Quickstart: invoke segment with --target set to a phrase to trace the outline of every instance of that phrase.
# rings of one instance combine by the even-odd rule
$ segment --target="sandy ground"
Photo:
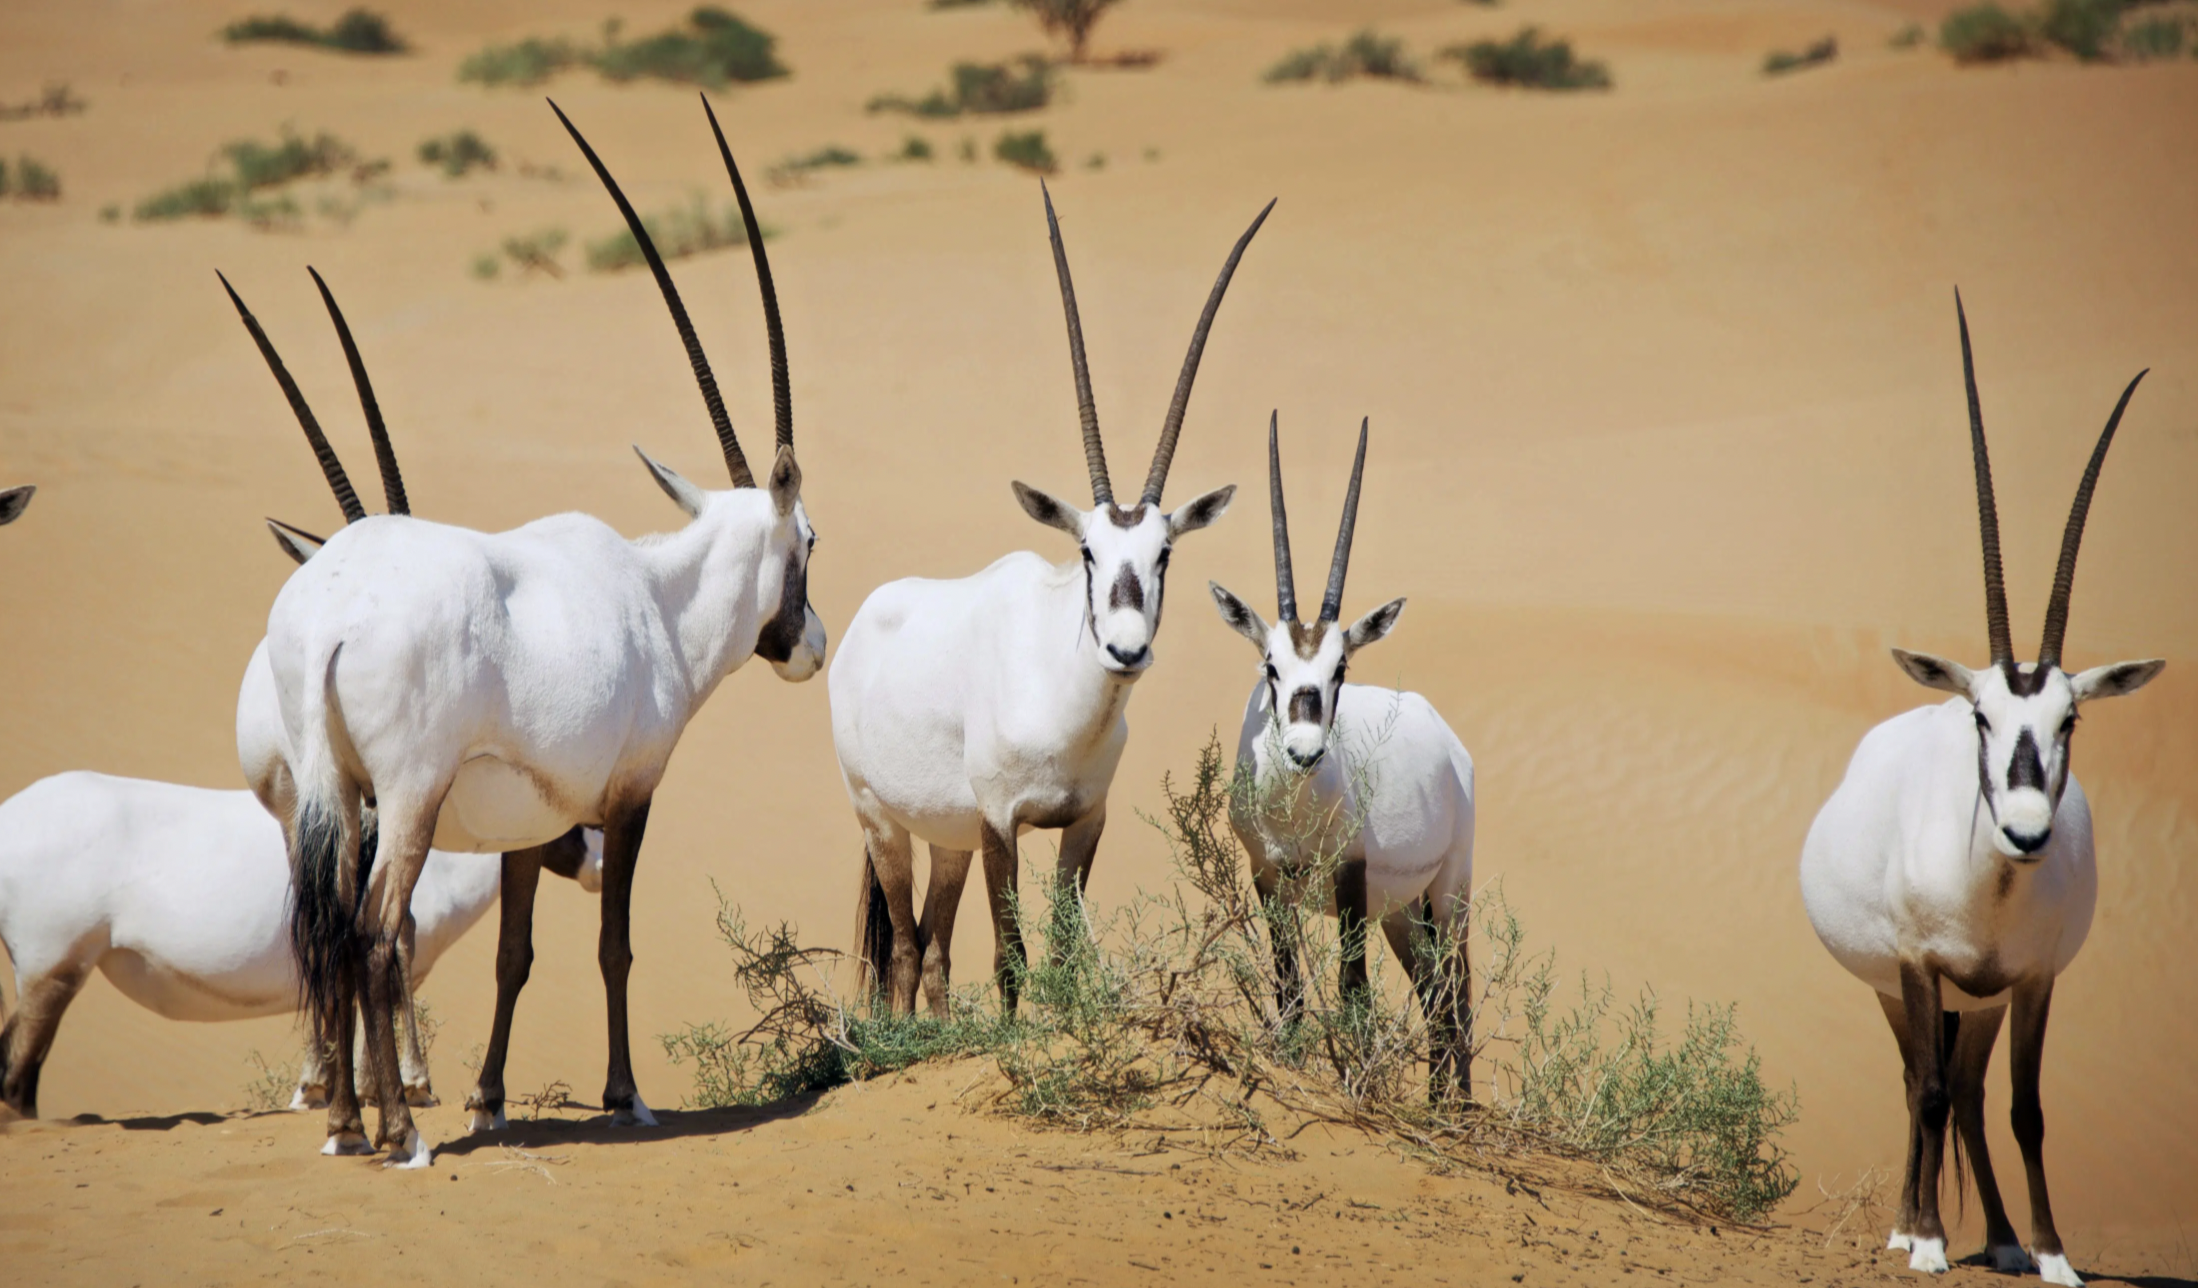
[[[1254,659],[1203,605],[1207,577],[1267,601],[1260,431],[1279,407],[1305,566],[1327,539],[1360,415],[1374,428],[1348,608],[1411,596],[1400,629],[1357,669],[1428,693],[1479,763],[1480,868],[1565,964],[1678,998],[1733,1000],[1771,1078],[1800,1089],[1803,1198],[1900,1161],[1900,1073],[1875,1005],[1814,941],[1792,875],[1803,832],[1865,728],[1925,699],[1884,657],[1891,642],[1979,661],[1984,653],[1951,286],[1967,295],[1995,455],[2019,647],[2031,648],[2070,491],[2114,394],[2150,364],[2102,482],[2079,573],[2069,659],[2170,658],[2143,695],[2087,710],[2078,762],[2097,815],[2102,891],[2092,942],[2060,984],[2044,1083],[2057,1214],[2079,1268],[2198,1278],[2198,1079],[2191,859],[2198,746],[2198,366],[2198,65],[1968,69],[1884,42],[1935,2],[1517,0],[1493,10],[1435,0],[1132,0],[1102,25],[1098,48],[1164,50],[1152,71],[1071,71],[1068,100],[1035,118],[1068,166],[1055,181],[1116,475],[1142,469],[1198,305],[1229,242],[1268,196],[1281,204],[1247,257],[1208,350],[1169,495],[1239,482],[1247,501],[1176,560],[1178,601],[1140,694],[1092,894],[1102,905],[1165,879],[1164,851],[1138,817],[1214,726],[1233,727]],[[372,473],[339,354],[303,266],[329,276],[367,353],[419,514],[488,529],[582,508],[636,535],[677,521],[627,450],[633,441],[705,482],[720,466],[660,302],[644,275],[473,279],[473,256],[543,227],[601,238],[617,219],[536,93],[459,86],[454,65],[489,39],[595,30],[598,4],[388,4],[418,55],[371,61],[210,40],[237,9],[191,4],[12,5],[0,12],[0,99],[66,79],[92,106],[72,118],[0,122],[0,149],[59,169],[64,201],[0,206],[0,479],[40,485],[32,510],[1,539],[0,792],[73,767],[232,787],[234,688],[288,565],[258,523],[269,513],[324,531],[339,521],[286,410],[212,276],[223,268],[268,326],[359,475]],[[1036,1136],[896,1089],[844,1091],[804,1118],[681,1117],[662,1140],[546,1126],[514,1142],[570,1157],[536,1175],[430,1113],[444,1162],[420,1179],[314,1159],[318,1118],[204,1119],[242,1106],[248,1052],[288,1055],[285,1021],[195,1027],[158,1021],[97,980],[73,1007],[43,1080],[43,1112],[125,1125],[19,1125],[0,1136],[0,1248],[35,1281],[290,1277],[306,1260],[560,1281],[754,1264],[756,1280],[1082,1272],[1098,1282],[1190,1270],[1365,1279],[1367,1265],[1493,1283],[1497,1247],[1543,1274],[1609,1279],[1623,1210],[1565,1198],[1553,1219],[1486,1179],[1439,1180],[1373,1151],[1204,1168],[1197,1195],[1230,1225],[1142,1225],[1177,1183],[1131,1144]],[[796,75],[716,100],[749,169],[835,142],[875,157],[924,134],[936,164],[870,164],[759,195],[786,310],[807,505],[823,536],[810,585],[834,638],[871,587],[902,574],[959,575],[1017,547],[1071,554],[1014,507],[1007,480],[1081,493],[1074,409],[1035,183],[956,149],[1001,129],[864,115],[871,94],[929,88],[952,60],[1037,48],[1029,21],[997,6],[931,14],[912,0],[750,0]],[[845,936],[860,851],[830,752],[823,685],[784,686],[762,669],[730,679],[691,727],[657,801],[637,891],[633,1008],[643,1094],[676,1105],[686,1084],[651,1036],[737,1010],[710,918],[710,886],[825,943]],[[197,173],[219,144],[291,124],[394,158],[394,200],[284,234],[220,223],[104,224],[96,213]],[[1536,21],[1613,64],[1616,92],[1575,98],[1383,84],[1269,89],[1257,73],[1281,54],[1370,20],[1419,50]],[[589,898],[547,884],[510,1084],[600,1087],[604,1026]],[[708,133],[690,93],[571,74],[550,86],[646,210],[721,190]],[[676,268],[747,442],[768,441],[766,355],[746,256],[719,253]],[[1773,1239],[1756,1252],[1684,1231],[1653,1245],[1675,1278],[1873,1274],[1899,1265]],[[453,949],[424,994],[443,1020],[439,1084],[455,1102],[488,1024],[492,931]],[[562,178],[444,178],[411,160],[419,139],[463,126]],[[1835,32],[1845,53],[1831,68],[1766,82],[1761,54]],[[1358,1226],[1326,1225],[1342,1195],[1424,1215],[1424,1240]],[[931,1205],[910,1195],[982,1174],[1018,1188]],[[1601,1235],[1515,1249],[1528,1215]],[[679,4],[622,9],[632,31],[670,22]],[[1287,1218],[1272,1205],[1318,1189],[1330,1207]],[[962,960],[985,960],[983,918],[969,917]],[[2016,1153],[1994,1108],[2003,1178]]]

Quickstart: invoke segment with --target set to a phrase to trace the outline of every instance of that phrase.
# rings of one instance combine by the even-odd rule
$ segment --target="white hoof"
[[[659,1125],[657,1119],[636,1093],[630,1108],[614,1111],[612,1122],[614,1126],[630,1126],[655,1127]]]
[[[384,1164],[387,1168],[408,1169],[428,1168],[431,1164],[433,1153],[416,1127],[408,1132],[403,1148],[393,1149]]]
[[[408,1085],[405,1090],[407,1105],[413,1108],[439,1107],[440,1101],[434,1094],[430,1084]]]
[[[1945,1253],[1944,1238],[1914,1238],[1909,1265],[1911,1270],[1934,1274],[1948,1272],[1949,1266]]]
[[[2024,1274],[2036,1269],[2036,1265],[2026,1250],[2018,1244],[1994,1245],[1987,1248],[1986,1254],[1996,1271],[2003,1273]]]
[[[1909,1234],[1896,1229],[1891,1235],[1886,1246],[1888,1250],[1908,1251],[1912,1248],[1912,1239]]]
[[[2084,1282],[2073,1269],[2064,1254],[2045,1254],[2036,1259],[2040,1276],[2046,1282],[2070,1288],[2081,1288]]]
[[[500,1109],[492,1114],[483,1108],[475,1107],[470,1112],[468,1131],[474,1132],[507,1130],[508,1125],[505,1113]]]
[[[345,1131],[330,1135],[320,1152],[325,1156],[356,1156],[371,1155],[374,1151],[362,1133]]]

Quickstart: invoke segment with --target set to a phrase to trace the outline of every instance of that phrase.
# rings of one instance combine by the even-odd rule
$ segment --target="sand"
[[[1800,1091],[1798,1203],[1900,1161],[1898,1059],[1870,997],[1814,941],[1793,878],[1803,831],[1869,725],[1928,699],[1886,660],[1889,643],[1981,661],[1984,644],[1951,288],[1968,300],[1995,459],[2019,647],[2032,647],[2069,493],[2115,394],[2150,365],[2108,465],[2084,546],[2067,654],[2076,665],[2159,655],[2172,664],[2142,695],[2087,709],[2077,760],[2097,816],[2102,892],[2091,942],[2059,985],[2044,1087],[2057,1218],[2080,1269],[2198,1278],[2198,1094],[2190,1016],[2198,629],[2198,255],[2198,64],[1965,68],[1885,40],[1938,2],[1520,0],[1496,10],[1432,0],[1131,0],[1101,25],[1097,51],[1162,50],[1151,71],[1072,70],[1066,102],[1042,112],[1115,474],[1141,472],[1199,304],[1229,242],[1269,196],[1281,204],[1245,260],[1206,355],[1169,496],[1236,481],[1245,501],[1176,558],[1175,603],[1140,691],[1091,896],[1105,906],[1167,879],[1163,847],[1138,818],[1214,727],[1233,728],[1255,659],[1205,608],[1205,578],[1268,602],[1260,432],[1279,407],[1304,567],[1320,563],[1361,415],[1374,433],[1347,608],[1411,596],[1399,629],[1356,672],[1427,693],[1479,764],[1479,868],[1565,964],[1666,998],[1732,1001],[1769,1077]],[[381,61],[210,40],[230,6],[15,5],[0,13],[0,100],[69,80],[88,112],[0,124],[0,156],[35,155],[61,172],[63,201],[0,209],[0,482],[40,485],[28,515],[1,535],[0,792],[75,767],[234,787],[234,690],[285,574],[261,515],[325,531],[341,520],[212,272],[220,267],[252,303],[363,481],[371,459],[307,263],[337,290],[372,368],[419,514],[489,530],[582,508],[637,536],[679,520],[628,451],[637,442],[700,482],[723,478],[690,378],[647,278],[579,272],[577,248],[617,219],[535,92],[458,85],[456,62],[491,39],[594,32],[601,5],[387,4],[420,53]],[[298,1268],[532,1279],[841,1277],[1216,1273],[1256,1254],[1308,1282],[1366,1278],[1365,1261],[1492,1283],[1530,1208],[1486,1178],[1438,1179],[1359,1140],[1285,1162],[1196,1163],[1242,1189],[1199,1193],[1231,1222],[1299,1229],[1251,1200],[1315,1190],[1428,1213],[1426,1240],[1322,1240],[1319,1267],[1228,1226],[1211,1253],[1144,1220],[1174,1182],[1132,1142],[1040,1134],[898,1086],[840,1091],[807,1117],[683,1117],[661,1138],[548,1126],[513,1143],[570,1157],[533,1174],[432,1110],[437,1171],[404,1179],[314,1157],[319,1117],[239,1117],[249,1053],[292,1050],[286,1021],[198,1026],[161,1022],[96,979],[70,1012],[43,1080],[44,1121],[0,1133],[0,1253],[37,1283],[295,1277]],[[866,165],[758,193],[785,304],[807,505],[821,533],[811,597],[835,637],[872,586],[904,574],[960,575],[1016,548],[1071,555],[1013,505],[1008,480],[1081,494],[1074,407],[1035,182],[956,148],[1003,127],[865,115],[871,94],[928,89],[951,61],[1038,48],[1029,19],[998,6],[930,13],[911,0],[750,0],[796,75],[715,99],[748,169],[835,143],[874,157],[923,134],[937,162]],[[657,800],[637,889],[633,1022],[643,1095],[675,1106],[688,1086],[652,1036],[738,1010],[710,919],[712,881],[751,914],[845,939],[860,847],[830,753],[824,685],[788,686],[756,667],[729,680],[691,726]],[[97,212],[198,173],[220,143],[290,123],[395,159],[393,200],[281,234],[227,222],[110,225]],[[1613,64],[1614,93],[1551,97],[1458,87],[1260,85],[1277,56],[1372,20],[1419,51],[1536,22]],[[508,1079],[597,1091],[605,1050],[591,898],[548,882]],[[549,85],[646,211],[723,185],[692,94],[573,73]],[[746,256],[692,258],[676,269],[747,443],[769,441],[765,348]],[[441,1020],[437,1083],[455,1104],[494,1000],[486,929],[454,948],[424,992]],[[1813,1274],[1797,1249],[1656,1228],[1656,1264],[1683,1278]],[[502,173],[451,182],[411,160],[419,139],[465,126],[505,151]],[[507,235],[567,229],[566,278],[468,273]],[[951,1169],[1058,1196],[1060,1206],[906,1199]],[[1766,81],[1760,57],[1834,32],[1844,52],[1832,67]],[[1608,1278],[1584,1234],[1527,1255],[1533,1274]],[[1615,1238],[1624,1208],[1556,1197],[1567,1225]],[[2012,1181],[2003,1062],[1993,1077],[1992,1140]],[[1820,1248],[1827,1277],[1900,1266]],[[630,31],[667,24],[681,5],[624,8]],[[961,960],[986,959],[984,918],[970,915]]]

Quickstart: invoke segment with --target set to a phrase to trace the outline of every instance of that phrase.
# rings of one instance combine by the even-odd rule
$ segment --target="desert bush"
[[[39,117],[62,117],[86,111],[88,105],[86,101],[74,96],[71,86],[65,82],[45,85],[38,97],[13,104],[0,104],[0,120],[12,120]]]
[[[2045,40],[2064,49],[2085,61],[2099,61],[2109,56],[2109,45],[2116,34],[2122,14],[2127,6],[2126,0],[2047,0],[2036,19],[2038,33]]]
[[[1107,9],[1111,8],[1119,0],[1009,0],[1015,7],[1031,12],[1049,36],[1066,37],[1070,46],[1070,61],[1076,63],[1085,62],[1090,32]]]
[[[1939,45],[1959,63],[1995,62],[2034,53],[2033,36],[2028,26],[1993,0],[1952,12],[1940,24]]]
[[[1888,47],[1902,50],[1914,48],[1922,44],[1925,38],[1925,31],[1920,23],[1909,22],[1887,40]]]
[[[2121,50],[2126,57],[2139,61],[2178,57],[2189,41],[2189,34],[2183,22],[2173,16],[2154,16],[2132,23],[2121,35]]]
[[[226,214],[238,196],[237,186],[228,178],[208,177],[184,182],[139,201],[133,209],[133,219],[143,222],[173,220],[197,216],[216,217]]]
[[[905,137],[899,150],[893,154],[891,159],[904,162],[928,162],[934,159],[934,149],[930,142],[921,136],[911,134]]]
[[[407,52],[408,46],[391,28],[385,18],[361,7],[346,11],[331,27],[319,28],[283,15],[252,16],[231,23],[221,31],[222,38],[230,44],[265,42],[296,44],[350,53],[385,55]]]
[[[1047,144],[1043,130],[1024,131],[1007,131],[1002,133],[994,144],[993,153],[996,159],[1019,168],[1041,174],[1053,174],[1058,168],[1057,159]]]
[[[958,62],[950,69],[950,86],[933,89],[919,99],[896,93],[875,95],[865,106],[867,112],[896,111],[933,119],[950,119],[967,113],[994,114],[1037,110],[1052,101],[1053,71],[1048,61],[1035,55],[1025,55],[1017,59],[997,64]]]
[[[289,183],[296,179],[330,175],[353,164],[358,159],[352,147],[325,131],[308,140],[286,130],[276,144],[270,146],[248,139],[233,141],[223,146],[220,153],[229,160],[237,184],[247,192]]]
[[[531,86],[541,83],[557,73],[586,61],[584,52],[569,42],[561,39],[528,38],[510,44],[489,46],[467,57],[459,66],[459,81],[477,83],[487,86]]]
[[[552,227],[531,233],[508,236],[500,243],[503,254],[522,274],[538,272],[559,280],[565,275],[557,257],[568,238],[564,229]]]
[[[1484,83],[1553,90],[1608,89],[1613,84],[1606,65],[1599,60],[1577,59],[1568,40],[1545,40],[1535,26],[1525,26],[1509,41],[1486,40],[1446,47],[1439,56],[1460,61],[1469,76]]]
[[[295,1097],[299,1068],[295,1063],[270,1065],[255,1047],[248,1053],[245,1062],[254,1072],[243,1085],[246,1111],[253,1113],[273,1113],[287,1110]]]
[[[862,162],[861,156],[852,150],[838,145],[827,145],[811,152],[787,157],[767,168],[764,174],[768,182],[781,187],[798,186],[806,182],[811,174],[819,170],[859,166]]]
[[[260,228],[293,225],[304,216],[302,208],[288,192],[274,192],[301,180],[346,176],[358,194],[358,201],[343,206],[346,218],[368,199],[368,186],[388,170],[387,160],[362,161],[351,145],[324,131],[309,139],[286,128],[273,145],[250,139],[233,140],[219,148],[207,174],[184,182],[137,202],[132,217],[140,222],[234,215]],[[225,161],[226,174],[218,169]]]
[[[1765,75],[1777,75],[1825,64],[1836,59],[1838,51],[1836,36],[1827,36],[1797,53],[1786,51],[1774,51],[1766,56],[1762,70]]]
[[[724,9],[704,4],[689,13],[686,25],[626,43],[609,38],[590,61],[604,77],[617,83],[645,77],[717,89],[734,82],[755,82],[789,75],[788,70],[775,56],[776,37]]]
[[[448,178],[459,178],[476,168],[493,171],[498,168],[498,158],[495,150],[471,130],[461,130],[446,135],[428,139],[419,144],[417,154],[421,163],[441,168]]]
[[[686,207],[676,207],[643,217],[643,223],[662,258],[670,261],[717,249],[747,245],[746,227],[736,206],[728,206],[714,213],[705,199],[697,193]],[[590,271],[611,272],[645,265],[646,259],[630,230],[625,229],[587,244],[584,257]]]
[[[12,197],[17,200],[46,201],[58,200],[61,195],[61,186],[57,173],[36,159],[19,155],[12,170],[0,161],[0,197]]]
[[[1261,79],[1272,84],[1321,80],[1333,83],[1359,77],[1390,79],[1414,82],[1422,79],[1421,69],[1405,55],[1401,39],[1383,37],[1369,28],[1355,33],[1340,47],[1325,44],[1292,52],[1265,71]]]
[[[481,281],[495,281],[501,274],[502,259],[496,253],[482,253],[476,255],[470,263],[469,270],[472,276]]]

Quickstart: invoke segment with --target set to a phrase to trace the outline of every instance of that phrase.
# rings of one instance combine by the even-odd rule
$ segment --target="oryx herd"
[[[489,534],[414,517],[361,354],[328,286],[313,273],[359,392],[390,512],[370,516],[268,336],[225,279],[221,282],[302,428],[347,519],[328,539],[270,520],[277,543],[300,564],[276,596],[239,691],[236,740],[247,793],[75,773],[42,779],[0,806],[0,929],[17,985],[0,1042],[0,1096],[14,1113],[35,1116],[39,1076],[64,1011],[96,966],[131,999],[172,1019],[217,1020],[301,1010],[310,1032],[295,1106],[328,1105],[327,1154],[388,1152],[393,1166],[432,1161],[409,1108],[433,1102],[411,993],[446,948],[501,898],[494,1027],[468,1105],[475,1131],[504,1126],[504,1063],[516,1001],[530,971],[532,902],[544,867],[600,892],[609,1056],[602,1106],[619,1124],[654,1125],[632,1075],[626,1006],[633,879],[653,796],[685,727],[726,676],[756,656],[796,683],[826,666],[826,630],[807,598],[817,534],[803,500],[783,329],[764,240],[735,159],[705,99],[705,112],[747,231],[770,343],[776,441],[761,476],[750,468],[680,296],[647,228],[580,130],[556,112],[638,242],[688,356],[732,485],[711,491],[640,455],[653,480],[688,517],[677,532],[633,540],[580,513]],[[1949,1115],[1975,1169],[1994,1264],[2076,1285],[2047,1201],[2037,1083],[2052,985],[2086,938],[2097,893],[2090,816],[2068,760],[2080,703],[2139,689],[2164,663],[2128,662],[2069,674],[2060,667],[2078,546],[2103,459],[2137,383],[2132,380],[2099,439],[2070,511],[2037,662],[2017,662],[2009,633],[1989,464],[1965,317],[1959,318],[1983,546],[1991,660],[1984,670],[1895,649],[1907,675],[1956,698],[1894,717],[1867,734],[1803,846],[1801,884],[1810,921],[1837,961],[1876,990],[1907,1070],[1908,1161],[1893,1241],[1920,1271],[1947,1269],[1938,1187]],[[982,855],[1002,1005],[1014,1009],[1023,948],[1013,912],[1022,832],[1059,829],[1059,876],[1088,882],[1138,678],[1151,667],[1176,542],[1224,517],[1236,489],[1223,485],[1167,509],[1162,500],[1210,328],[1270,201],[1231,248],[1199,317],[1140,494],[1127,506],[1114,497],[1065,246],[1048,192],[1043,206],[1064,312],[1092,509],[1013,482],[1022,510],[1077,543],[1063,563],[1022,551],[958,580],[902,579],[872,591],[847,628],[827,679],[833,743],[863,840],[857,951],[879,1006],[947,1010],[953,928],[972,857]],[[1275,620],[1210,582],[1221,619],[1260,652],[1236,750],[1252,789],[1233,799],[1231,819],[1272,916],[1310,898],[1339,919],[1344,994],[1367,988],[1367,923],[1378,922],[1426,1011],[1431,1096],[1471,1096],[1466,924],[1474,875],[1475,767],[1457,735],[1423,696],[1346,682],[1353,656],[1393,631],[1406,601],[1398,597],[1347,623],[1342,609],[1368,443],[1363,422],[1328,577],[1315,618],[1300,620],[1274,416],[1266,438],[1277,594]],[[2024,1155],[2034,1231],[2027,1251],[2009,1223],[1984,1145],[1983,1073],[2011,1005],[2014,1132]],[[1290,936],[1272,935],[1283,1019],[1305,1005]],[[20,516],[33,489],[0,491],[0,525]],[[920,837],[931,855],[920,909],[912,845]],[[361,1100],[379,1105],[370,1141]]]

